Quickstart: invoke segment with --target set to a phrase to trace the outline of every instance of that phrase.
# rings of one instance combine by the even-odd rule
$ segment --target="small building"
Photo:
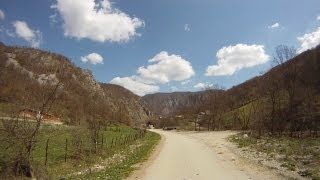
[[[34,119],[39,118],[40,114],[40,112],[32,109],[26,109],[28,108],[21,110],[19,113],[19,117],[23,118]],[[46,122],[60,124],[62,123],[60,118],[55,116],[51,114],[46,113],[46,114],[41,115],[41,118]]]

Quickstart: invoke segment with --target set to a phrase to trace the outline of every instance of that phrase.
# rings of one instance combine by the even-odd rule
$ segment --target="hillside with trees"
[[[93,119],[97,119],[110,122],[121,122],[128,125],[137,126],[143,125],[149,118],[150,112],[138,96],[135,95],[121,86],[102,84],[96,81],[91,71],[86,69],[79,68],[64,56],[31,48],[12,47],[1,44],[0,49],[0,116],[10,116],[17,113],[23,109],[38,110],[43,102],[44,97],[48,95],[53,87],[57,87],[56,101],[50,109],[50,113],[62,121],[66,124],[84,124]]]
[[[187,111],[191,111],[194,112],[195,108],[195,107],[199,107],[208,102],[209,95],[211,90],[208,90],[210,89],[198,92],[183,92],[163,93],[159,93],[146,95],[142,97],[143,99],[149,107],[149,109],[153,111],[155,114],[163,116],[177,115],[183,113]]]
[[[132,165],[142,160],[159,140],[161,136],[144,130],[146,122],[152,115],[140,97],[120,86],[97,82],[90,70],[82,69],[74,65],[70,60],[63,56],[33,48],[11,47],[0,43],[0,140],[1,144],[0,151],[0,179],[26,179],[30,178],[41,179],[50,179],[79,178],[85,178],[97,176],[102,171],[109,168],[106,172],[114,175],[110,177],[125,177],[127,172]],[[92,171],[92,167],[102,159],[115,162],[111,165],[100,164],[103,169]],[[121,171],[114,170],[116,166],[128,167]],[[120,156],[123,158],[114,160],[113,156]]]
[[[206,91],[192,93],[193,97],[205,97],[203,98],[197,98],[193,101],[190,97],[187,104],[184,98],[183,102],[179,96],[185,96],[189,93],[170,94],[165,96],[171,97],[176,96],[174,103],[168,103],[168,101],[162,101],[159,94],[145,96],[144,98],[150,106],[150,109],[154,109],[157,105],[163,109],[171,110],[171,118],[180,115],[198,117],[200,113],[203,113],[196,123],[199,128],[211,130],[236,129],[251,130],[258,136],[267,133],[274,135],[288,134],[291,136],[301,136],[305,135],[314,136],[319,136],[320,126],[320,57],[320,46],[297,55],[295,49],[291,47],[281,45],[276,47],[273,59],[273,68],[262,75],[253,78],[243,83],[224,91],[217,89]],[[170,114],[157,111],[158,114],[164,116]],[[175,111],[182,109],[184,111]],[[161,124],[166,125],[163,121]]]

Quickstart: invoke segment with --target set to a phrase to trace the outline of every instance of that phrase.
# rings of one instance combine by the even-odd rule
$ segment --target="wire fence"
[[[101,132],[97,138],[93,138],[89,132],[84,133],[80,135],[76,136],[69,132],[62,133],[49,136],[45,138],[40,139],[36,144],[33,151],[36,155],[32,155],[32,159],[37,162],[46,166],[50,164],[54,164],[68,161],[74,159],[80,160],[87,156],[94,154],[103,153],[111,153],[115,150],[127,145],[131,144],[137,140],[143,138],[146,133],[146,129],[138,129],[133,132],[129,133],[124,133],[120,132],[116,134],[111,135],[106,133],[106,131]]]

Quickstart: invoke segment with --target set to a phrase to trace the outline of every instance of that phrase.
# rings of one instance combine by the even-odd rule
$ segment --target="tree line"
[[[269,71],[262,75],[246,82],[223,93],[217,93],[220,91],[208,91],[210,95],[209,102],[201,110],[207,109],[211,111],[201,122],[203,126],[207,126],[207,130],[226,129],[234,129],[251,130],[251,132],[258,136],[265,134],[275,135],[279,136],[286,134],[292,137],[313,136],[319,136],[320,126],[320,85],[320,47],[305,52],[299,55],[296,54],[296,49],[285,45],[280,45],[275,48],[275,52],[273,58],[273,66]]]
[[[320,127],[320,46],[297,55],[296,48],[283,45],[278,45],[275,50],[270,70],[239,85],[233,87],[227,90],[218,85],[204,88],[204,90],[207,94],[207,101],[201,106],[193,107],[178,114],[183,114],[185,119],[189,119],[190,123],[194,125],[194,130],[221,130],[228,129],[247,130],[259,137],[268,134],[274,136],[288,135],[292,137],[297,137],[310,136],[319,137]],[[161,126],[181,126],[181,121],[179,118],[169,117],[160,119]]]

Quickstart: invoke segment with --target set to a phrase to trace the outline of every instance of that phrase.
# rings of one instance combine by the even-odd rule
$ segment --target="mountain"
[[[197,111],[201,107],[202,107],[209,102],[209,98],[211,90],[206,90],[208,91],[190,92],[184,92],[162,93],[158,93],[146,95],[141,98],[146,102],[146,103],[151,111],[158,115],[168,116],[169,115],[176,115],[182,113],[193,113]],[[221,90],[219,90],[219,92],[224,92]]]
[[[293,89],[296,94],[295,96],[304,97],[298,94],[305,92],[304,86],[308,86],[315,90],[313,97],[320,93],[319,91],[320,87],[320,46],[315,48],[302,53],[289,60],[282,63],[272,68],[264,74],[248,80],[225,91],[219,91],[219,97],[214,99],[219,102],[220,106],[223,106],[225,111],[229,109],[234,109],[242,106],[260,98],[268,96],[268,88],[269,90],[272,82],[277,83],[279,90],[281,91]],[[151,111],[158,115],[166,116],[171,115],[177,115],[185,113],[196,113],[207,110],[209,105],[212,100],[210,93],[211,91],[201,91],[199,92],[184,92],[162,93],[150,94],[142,97]]]
[[[44,101],[50,94],[55,87],[59,86],[56,92],[56,100],[50,110],[51,114],[62,119],[65,123],[72,124],[88,123],[88,120],[96,119],[100,121],[120,121],[129,125],[138,126],[145,123],[149,118],[150,113],[141,98],[135,95],[125,88],[115,85],[100,83],[96,80],[90,70],[79,68],[67,58],[61,55],[33,48],[9,47],[0,42],[0,116],[8,116],[14,114],[23,109],[31,109],[36,110],[40,108]]]
[[[141,97],[136,95],[127,89],[123,87],[118,85],[110,84],[100,83],[101,86],[108,98],[110,98],[110,102],[116,102],[112,104],[116,107],[113,108],[117,110],[116,112],[120,117],[116,120],[121,121],[125,118],[130,119],[130,116],[131,117],[135,126],[138,126],[139,124],[143,124],[148,120],[151,118],[152,114],[145,103],[141,98]]]
[[[31,48],[9,47],[0,42],[0,116],[7,116],[26,108],[35,110],[39,109],[45,98],[56,85],[60,83],[57,99],[50,111],[51,114],[62,119],[65,123],[72,124],[85,123],[93,119],[121,122],[134,126],[138,126],[153,118],[153,114],[164,116],[170,116],[188,114],[194,114],[208,110],[214,112],[214,108],[219,108],[228,116],[233,115],[228,112],[260,99],[262,106],[270,107],[270,89],[275,87],[281,103],[287,103],[280,107],[288,106],[287,111],[295,111],[297,116],[304,116],[306,106],[311,104],[314,108],[314,112],[318,111],[320,82],[320,46],[302,53],[289,60],[274,67],[264,74],[251,79],[227,90],[211,90],[196,92],[157,93],[139,97],[123,87],[115,85],[100,83],[96,81],[91,71],[79,68],[65,57],[54,53]],[[218,97],[212,98],[214,93]],[[219,105],[212,105],[218,101]],[[307,98],[314,101],[306,101]]]
[[[241,105],[251,101],[268,95],[268,91],[274,84],[278,85],[279,90],[294,91],[296,97],[300,94],[306,93],[307,85],[311,88],[317,90],[313,93],[318,95],[320,87],[320,45],[313,49],[308,50],[289,59],[277,65],[262,75],[257,76],[227,90],[225,96],[229,97],[235,104],[234,106],[241,106]]]

